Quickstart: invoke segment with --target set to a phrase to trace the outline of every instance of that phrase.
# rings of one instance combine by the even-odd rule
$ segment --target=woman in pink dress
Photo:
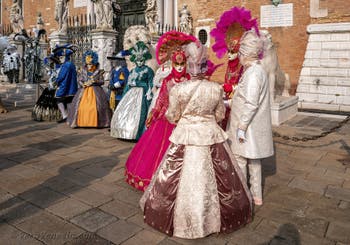
[[[169,137],[171,134],[175,125],[168,122],[165,116],[169,103],[169,90],[176,84],[190,79],[189,75],[186,71],[186,57],[184,51],[178,49],[173,52],[171,57],[172,65],[172,71],[163,81],[156,104],[151,113],[146,123],[147,127],[149,127],[136,144],[130,154],[127,160],[125,174],[127,183],[142,191],[149,185],[153,174],[156,170],[170,144]]]

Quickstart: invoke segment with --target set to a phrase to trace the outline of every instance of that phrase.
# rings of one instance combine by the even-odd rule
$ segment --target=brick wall
[[[36,24],[38,12],[41,12],[45,24],[46,30],[49,34],[56,29],[58,24],[55,20],[54,12],[55,8],[55,0],[22,0],[23,2],[24,27],[29,33]],[[3,15],[2,18],[2,22],[5,26],[9,24],[9,10],[12,4],[13,0],[2,0],[2,11]],[[78,15],[86,13],[86,7],[74,8],[74,0],[70,0],[69,3],[69,15],[72,16]]]
[[[350,1],[338,0],[320,0],[320,8],[328,8],[328,16],[321,18],[310,18],[309,12],[310,10],[310,0],[284,0],[283,3],[293,3],[294,7],[294,25],[291,27],[286,27],[268,28],[277,47],[280,64],[283,70],[290,75],[292,86],[291,92],[294,94],[299,77],[304,59],[308,38],[306,30],[307,25],[317,23],[342,22],[350,22]],[[183,4],[187,4],[188,8],[191,12],[194,20],[194,28],[201,26],[210,26],[211,29],[215,27],[215,23],[223,12],[235,6],[243,6],[251,10],[253,16],[259,19],[260,15],[260,6],[272,4],[270,0],[195,0],[178,0],[178,8],[181,9]],[[54,19],[54,12],[55,0],[23,0],[24,10],[24,22],[25,28],[29,30],[35,25],[36,21],[37,12],[41,12],[46,26],[46,30],[50,33],[57,28],[57,23]],[[2,24],[9,24],[8,10],[12,3],[12,0],[2,0]],[[79,15],[86,12],[86,8],[73,8],[74,0],[69,1],[70,11],[70,15]],[[213,79],[223,81],[226,66],[223,66],[214,74]],[[210,57],[215,63],[226,62],[225,58],[218,60],[213,52],[210,52]],[[203,23],[197,21],[207,19]],[[214,40],[211,38],[211,46]]]
[[[350,22],[350,1],[345,0],[330,0],[326,1],[324,0],[320,0],[320,8],[322,9],[326,9],[328,10],[328,14],[326,17],[314,19],[314,17],[311,21],[312,24],[330,23],[345,22]]]
[[[336,0],[320,1],[320,8],[328,8],[328,16],[324,18],[312,19],[309,14],[310,8],[310,0],[284,0],[283,3],[293,3],[293,17],[294,25],[291,27],[282,27],[268,28],[277,47],[279,60],[282,69],[290,75],[292,85],[291,92],[295,93],[301,70],[308,40],[308,35],[306,31],[307,26],[312,23],[337,22],[343,22],[350,21],[350,1]],[[191,12],[194,20],[194,27],[210,25],[211,29],[215,27],[215,23],[223,12],[235,6],[243,6],[251,11],[253,16],[259,19],[260,15],[260,6],[272,4],[270,0],[224,0],[220,1],[200,0],[195,1],[189,0],[178,0],[178,7],[181,8],[183,4],[187,4],[188,8]],[[213,76],[213,80],[223,81],[226,66],[222,66]],[[210,57],[214,62],[218,63],[226,62],[225,58],[218,60],[213,52],[210,52]],[[213,19],[213,21],[203,22],[197,22],[201,19]],[[215,40],[211,38],[211,46]]]

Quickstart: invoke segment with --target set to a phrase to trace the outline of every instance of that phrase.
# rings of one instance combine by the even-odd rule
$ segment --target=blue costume
[[[67,108],[67,104],[71,103],[75,94],[76,94],[78,88],[77,79],[77,74],[75,65],[70,61],[70,56],[74,51],[73,46],[69,44],[65,44],[67,45],[58,46],[52,51],[60,60],[61,65],[59,69],[58,75],[56,79],[57,88],[55,96],[60,110],[62,114],[63,119],[58,122],[65,122],[68,115]]]
[[[111,76],[111,79],[108,86],[110,99],[109,101],[110,107],[113,111],[116,108],[119,102],[122,98],[124,88],[126,83],[127,83],[129,75],[129,71],[127,67],[125,66],[118,66],[113,69]]]
[[[125,55],[129,55],[124,51],[120,51],[116,56],[106,58],[112,60],[112,63],[115,63],[113,67],[113,69],[111,73],[111,76],[108,88],[109,88],[109,98],[110,108],[114,111],[117,106],[122,98],[124,88],[128,80],[129,75],[129,71],[124,57]]]
[[[58,88],[56,92],[56,97],[63,97],[74,96],[77,91],[77,77],[76,68],[74,64],[70,61],[66,61],[61,65],[59,73],[57,78],[56,81]]]

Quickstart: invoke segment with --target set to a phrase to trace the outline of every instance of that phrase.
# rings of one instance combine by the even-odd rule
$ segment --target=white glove
[[[237,138],[239,142],[240,143],[244,143],[245,140],[246,142],[245,131],[241,129],[237,129]]]
[[[120,88],[121,86],[122,85],[118,82],[117,82],[113,84],[115,88]]]

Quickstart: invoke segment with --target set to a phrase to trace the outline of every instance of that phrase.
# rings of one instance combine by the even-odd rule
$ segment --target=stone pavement
[[[118,140],[110,137],[107,129],[70,129],[66,125],[47,122],[37,122],[31,121],[29,109],[23,109],[0,115],[0,244],[77,244],[88,245],[113,244],[138,245],[159,244],[163,245],[194,244],[227,244],[231,245],[280,244],[303,244],[310,245],[335,244],[339,245],[350,244],[350,127],[349,123],[338,131],[316,141],[294,143],[275,138],[276,155],[264,161],[264,205],[256,208],[253,222],[240,230],[227,235],[212,235],[204,239],[188,240],[168,237],[154,230],[143,223],[143,216],[137,204],[142,193],[131,188],[124,182],[123,169],[125,161],[134,143]],[[276,129],[279,133],[292,136],[299,136],[317,134],[337,124],[342,119],[336,118],[327,118],[301,114]]]

